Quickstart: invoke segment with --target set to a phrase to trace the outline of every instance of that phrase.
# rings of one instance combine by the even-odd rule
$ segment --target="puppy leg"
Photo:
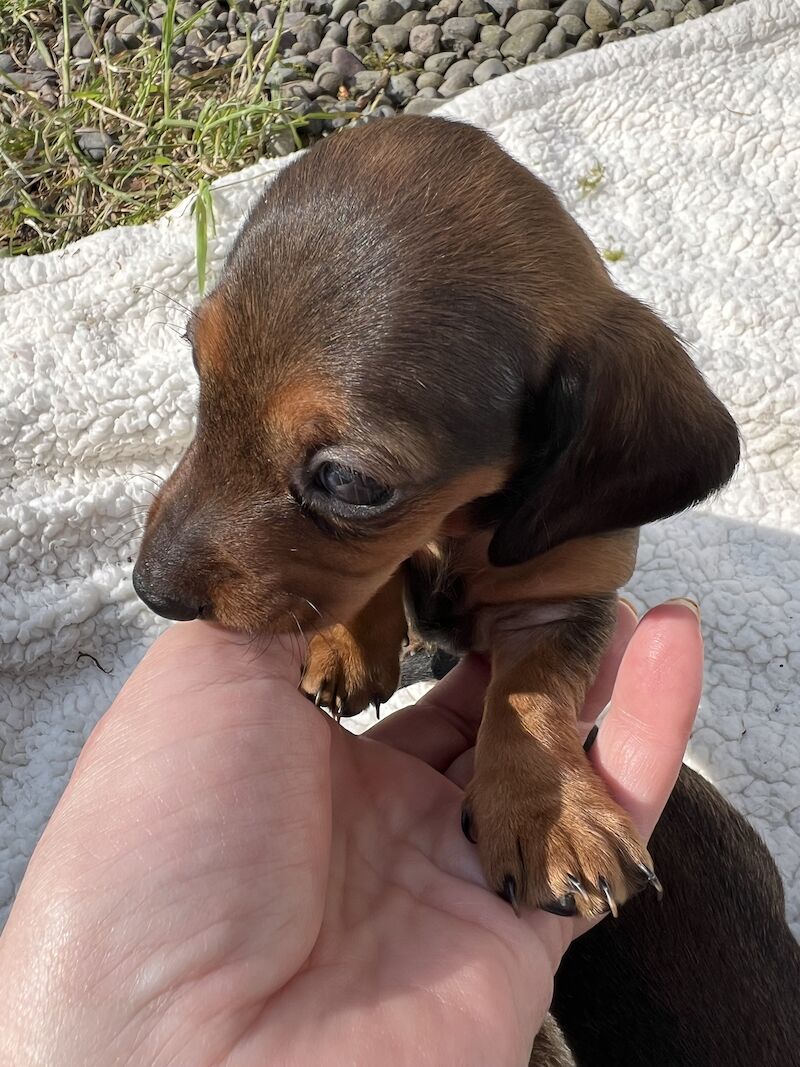
[[[372,598],[349,625],[335,625],[322,631],[310,639],[301,689],[319,705],[329,707],[338,717],[356,715],[372,702],[378,710],[380,705],[391,697],[398,685],[400,670],[400,652],[408,631],[403,601],[403,576],[399,572]]]
[[[524,903],[565,914],[579,912],[587,916],[613,911],[652,876],[652,863],[627,814],[611,799],[584,752],[576,728],[576,717],[614,627],[614,598],[608,597],[562,605],[564,613],[572,617],[508,635],[495,628],[493,643],[493,672],[476,747],[475,772],[466,797],[465,826],[476,838],[489,885],[515,906]]]

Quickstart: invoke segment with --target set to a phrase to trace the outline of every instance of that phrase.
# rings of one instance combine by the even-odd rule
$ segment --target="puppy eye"
[[[375,507],[385,503],[392,494],[392,490],[366,475],[352,468],[333,462],[323,462],[315,473],[315,481],[318,487],[338,501],[352,506],[367,507]]]

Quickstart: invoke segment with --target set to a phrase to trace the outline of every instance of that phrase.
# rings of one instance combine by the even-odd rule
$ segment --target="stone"
[[[403,106],[409,102],[416,94],[416,86],[414,81],[408,75],[402,74],[390,77],[388,85],[388,94],[391,101],[399,106]]]
[[[398,21],[397,25],[407,29],[409,32],[417,26],[421,26],[426,24],[426,17],[423,11],[412,10],[403,15]]]
[[[472,43],[478,38],[479,26],[474,18],[449,18],[442,26],[442,43],[445,48],[451,47],[455,42],[466,40]]]
[[[584,18],[588,0],[565,0],[556,10],[555,14],[559,19],[566,15],[574,15],[582,19]]]
[[[347,29],[347,44],[351,46],[366,45],[370,43],[372,39],[372,28],[364,22],[360,18],[356,17],[350,23]]]
[[[372,91],[384,76],[384,72],[380,71],[364,70],[356,74],[354,80],[354,90],[358,95]]]
[[[456,17],[460,4],[460,0],[438,0],[438,5],[445,14],[446,18]]]
[[[343,80],[342,76],[331,62],[325,62],[320,65],[314,76],[314,80],[324,92],[335,96],[342,84]]]
[[[538,25],[544,26],[546,31],[550,30],[556,25],[557,21],[556,16],[549,11],[535,10],[530,11],[521,11],[511,17],[507,22],[506,27],[511,35],[518,33],[533,26]]]
[[[417,97],[408,103],[404,113],[411,115],[428,115],[435,111],[443,102],[441,99],[429,99]]]
[[[357,75],[365,69],[364,65],[359,58],[346,48],[340,47],[334,49],[329,62],[341,76],[345,84],[349,85]]]
[[[576,44],[576,50],[580,51],[593,49],[600,44],[600,38],[596,31],[590,29],[583,34]]]
[[[708,13],[710,9],[710,5],[704,0],[688,0],[684,10],[686,14],[692,17],[699,17]]]
[[[369,25],[375,28],[396,23],[404,13],[403,8],[394,0],[367,0],[366,4],[358,8],[360,18]]]
[[[426,59],[437,52],[442,38],[442,29],[435,25],[427,24],[423,26],[414,27],[409,33],[409,46],[412,51]]]
[[[613,29],[618,25],[620,20],[619,13],[610,5],[601,0],[588,0],[585,16],[585,21],[588,27],[600,33]]]
[[[516,60],[520,63],[526,59],[528,55],[541,45],[547,36],[547,30],[544,25],[539,24],[530,27],[516,34],[512,34],[499,49],[503,58]]]
[[[577,15],[565,15],[560,18],[558,24],[557,28],[563,31],[567,40],[572,43],[576,42],[587,30],[586,24]]]
[[[665,11],[673,15],[680,13],[684,10],[684,4],[683,0],[655,0],[654,7],[656,11]]]
[[[496,15],[492,12],[484,12],[486,13],[479,14],[475,16],[475,21],[482,27],[489,25],[496,25],[498,20]]]
[[[72,49],[72,54],[75,59],[89,59],[94,53],[94,45],[91,37],[87,34],[83,34],[74,45]]]
[[[449,67],[457,58],[455,52],[446,51],[434,54],[426,59],[424,65],[424,70],[444,74]]]
[[[638,32],[653,32],[671,27],[673,20],[673,16],[669,13],[665,11],[654,11],[638,17],[631,25]]]
[[[114,137],[103,131],[89,129],[76,131],[76,142],[80,150],[91,159],[96,162],[101,162],[108,151],[118,143]]]
[[[447,17],[445,13],[438,4],[430,8],[426,16],[426,22],[439,26],[442,26]]]
[[[317,66],[330,61],[332,55],[336,45],[331,44],[327,46],[321,46],[320,48],[308,53],[306,57],[309,62]]]
[[[508,20],[516,11],[516,5],[515,0],[488,0],[490,7],[499,19],[501,25],[505,25]]]
[[[0,53],[0,71],[7,73],[16,71],[17,65],[11,54],[5,53]]]
[[[476,85],[480,85],[494,78],[507,73],[507,69],[500,59],[487,59],[478,66],[474,72],[473,79]]]
[[[492,47],[487,45],[480,41],[468,54],[468,58],[479,64],[490,59],[500,59],[500,52],[498,48]]]
[[[445,79],[442,75],[431,71],[425,71],[418,76],[416,84],[418,91],[429,88],[438,89]]]
[[[648,9],[649,5],[649,0],[622,0],[621,9],[621,14],[623,19],[628,20],[634,19],[637,15]]]
[[[485,0],[462,0],[458,7],[457,12],[458,16],[463,18],[468,17],[474,17],[488,12],[488,7]]]
[[[487,26],[482,29],[480,37],[481,42],[490,47],[499,48],[510,36],[508,30],[499,26]]]
[[[441,95],[438,90],[432,87],[423,88],[418,91],[416,98],[429,99],[442,99]]]
[[[463,59],[452,64],[448,69],[445,76],[445,81],[449,82],[453,79],[460,79],[465,73],[470,80],[473,73],[478,66],[477,62],[467,59]]]
[[[563,29],[558,26],[550,30],[542,46],[538,49],[549,58],[553,58],[561,54],[565,49],[567,45],[567,41],[566,34]]]
[[[519,0],[517,6],[519,11],[532,10],[542,10],[549,11],[550,7],[550,3],[549,0]]]
[[[334,0],[331,9],[331,19],[337,23],[342,17],[342,16],[350,12],[355,11],[359,4],[360,0]]]
[[[384,47],[389,52],[397,52],[404,51],[407,47],[409,43],[409,31],[402,27],[395,25],[385,25],[377,28],[373,34],[373,40]]]

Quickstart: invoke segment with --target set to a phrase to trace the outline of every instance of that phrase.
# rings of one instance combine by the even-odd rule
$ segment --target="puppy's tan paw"
[[[619,906],[650,882],[660,894],[661,887],[653,871],[651,859],[627,815],[607,794],[587,761],[565,765],[538,751],[525,769],[518,764],[495,771],[479,767],[467,793],[462,824],[468,837],[477,842],[488,884],[517,910],[522,903],[559,914],[595,917],[610,911],[616,915]]]
[[[338,718],[356,715],[372,703],[379,712],[381,704],[387,701],[396,690],[400,674],[399,651],[397,647],[375,643],[366,648],[343,626],[335,626],[311,638],[301,688],[318,706],[327,708]]]

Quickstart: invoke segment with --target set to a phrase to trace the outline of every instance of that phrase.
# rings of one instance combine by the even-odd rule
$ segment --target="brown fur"
[[[632,573],[638,526],[699,501],[727,481],[739,456],[737,430],[672,333],[647,309],[615,288],[594,248],[548,190],[479,131],[460,124],[408,117],[331,137],[281,173],[260,200],[231,252],[223,278],[195,315],[191,331],[201,382],[196,438],[152,508],[135,573],[135,585],[147,603],[172,618],[200,615],[249,632],[303,630],[312,636],[305,689],[349,715],[396,685],[404,600],[415,632],[456,649],[479,648],[491,655],[494,670],[468,800],[490,886],[515,903],[549,906],[560,896],[587,914],[597,914],[607,898],[621,902],[640,884],[647,855],[626,818],[579,757],[574,717],[607,642],[614,592]],[[356,470],[387,491],[387,505],[352,509],[319,486],[320,462]]]

